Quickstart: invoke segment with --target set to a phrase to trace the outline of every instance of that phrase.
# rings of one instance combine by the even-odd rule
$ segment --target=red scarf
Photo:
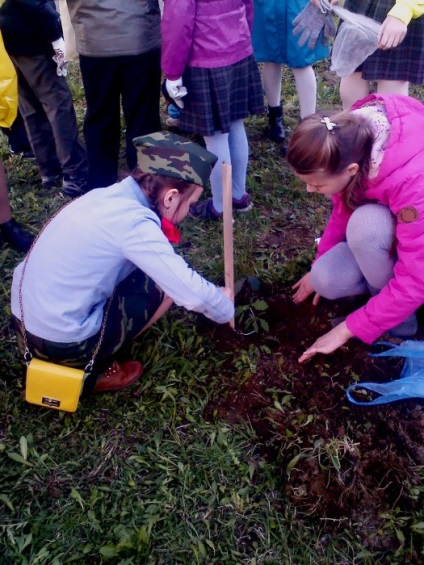
[[[180,243],[181,237],[180,233],[177,227],[170,221],[162,217],[161,220],[161,228],[165,236],[166,236],[170,243],[176,243],[176,244]]]

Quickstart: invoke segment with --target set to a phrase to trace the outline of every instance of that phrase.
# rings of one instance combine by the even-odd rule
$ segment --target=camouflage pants
[[[151,318],[163,301],[164,293],[144,272],[137,270],[132,273],[117,286],[109,311],[102,343],[96,358],[92,374],[85,380],[84,389],[84,394],[88,393],[94,386],[98,376],[108,368],[114,355],[121,349],[124,344],[134,339]],[[76,368],[84,368],[91,359],[100,337],[100,332],[80,342],[60,343],[40,338],[27,332],[27,340],[30,353],[36,358]],[[13,315],[12,324],[17,335],[18,345],[23,355],[25,349],[20,320]]]

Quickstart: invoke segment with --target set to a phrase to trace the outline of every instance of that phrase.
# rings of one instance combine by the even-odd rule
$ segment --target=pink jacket
[[[251,32],[253,21],[253,0],[165,0],[161,26],[162,36],[162,69],[167,78],[174,80],[181,77],[186,67],[216,68],[231,65],[245,58],[253,53],[251,41]]]
[[[366,193],[367,198],[387,206],[397,219],[396,230],[396,251],[398,259],[394,268],[394,276],[378,295],[371,298],[366,305],[349,315],[346,320],[348,329],[356,336],[367,343],[371,343],[383,333],[400,323],[424,303],[424,105],[417,100],[405,96],[385,95],[371,95],[355,104],[352,109],[358,108],[371,100],[382,100],[385,105],[388,119],[391,125],[390,136],[377,178],[370,179]],[[346,240],[346,228],[351,212],[342,203],[340,194],[333,196],[334,209],[319,246],[319,255],[323,254],[339,242]]]

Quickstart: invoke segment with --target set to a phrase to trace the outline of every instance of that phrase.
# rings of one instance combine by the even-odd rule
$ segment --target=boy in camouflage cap
[[[138,167],[142,172],[181,179],[205,187],[209,179],[212,170],[217,160],[216,156],[199,145],[183,137],[167,131],[161,131],[135,138],[133,142],[137,150],[137,161]]]

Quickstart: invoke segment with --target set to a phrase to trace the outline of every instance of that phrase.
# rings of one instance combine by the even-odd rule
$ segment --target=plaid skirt
[[[179,129],[204,136],[212,135],[217,131],[228,134],[231,122],[246,118],[250,114],[256,114],[264,112],[264,100],[261,79],[257,63],[252,54],[250,56],[236,63],[225,67],[213,68],[188,67],[183,76],[183,81],[189,93],[184,99],[184,108],[181,112]]]
[[[378,49],[356,70],[362,72],[362,78],[366,80],[391,80],[408,81],[415,84],[424,84],[424,15],[419,18],[411,21],[408,26],[408,30],[405,38],[401,44],[395,48],[384,50]],[[395,5],[395,0],[346,0],[344,7],[353,12],[363,14],[379,22],[383,22],[391,8]]]

